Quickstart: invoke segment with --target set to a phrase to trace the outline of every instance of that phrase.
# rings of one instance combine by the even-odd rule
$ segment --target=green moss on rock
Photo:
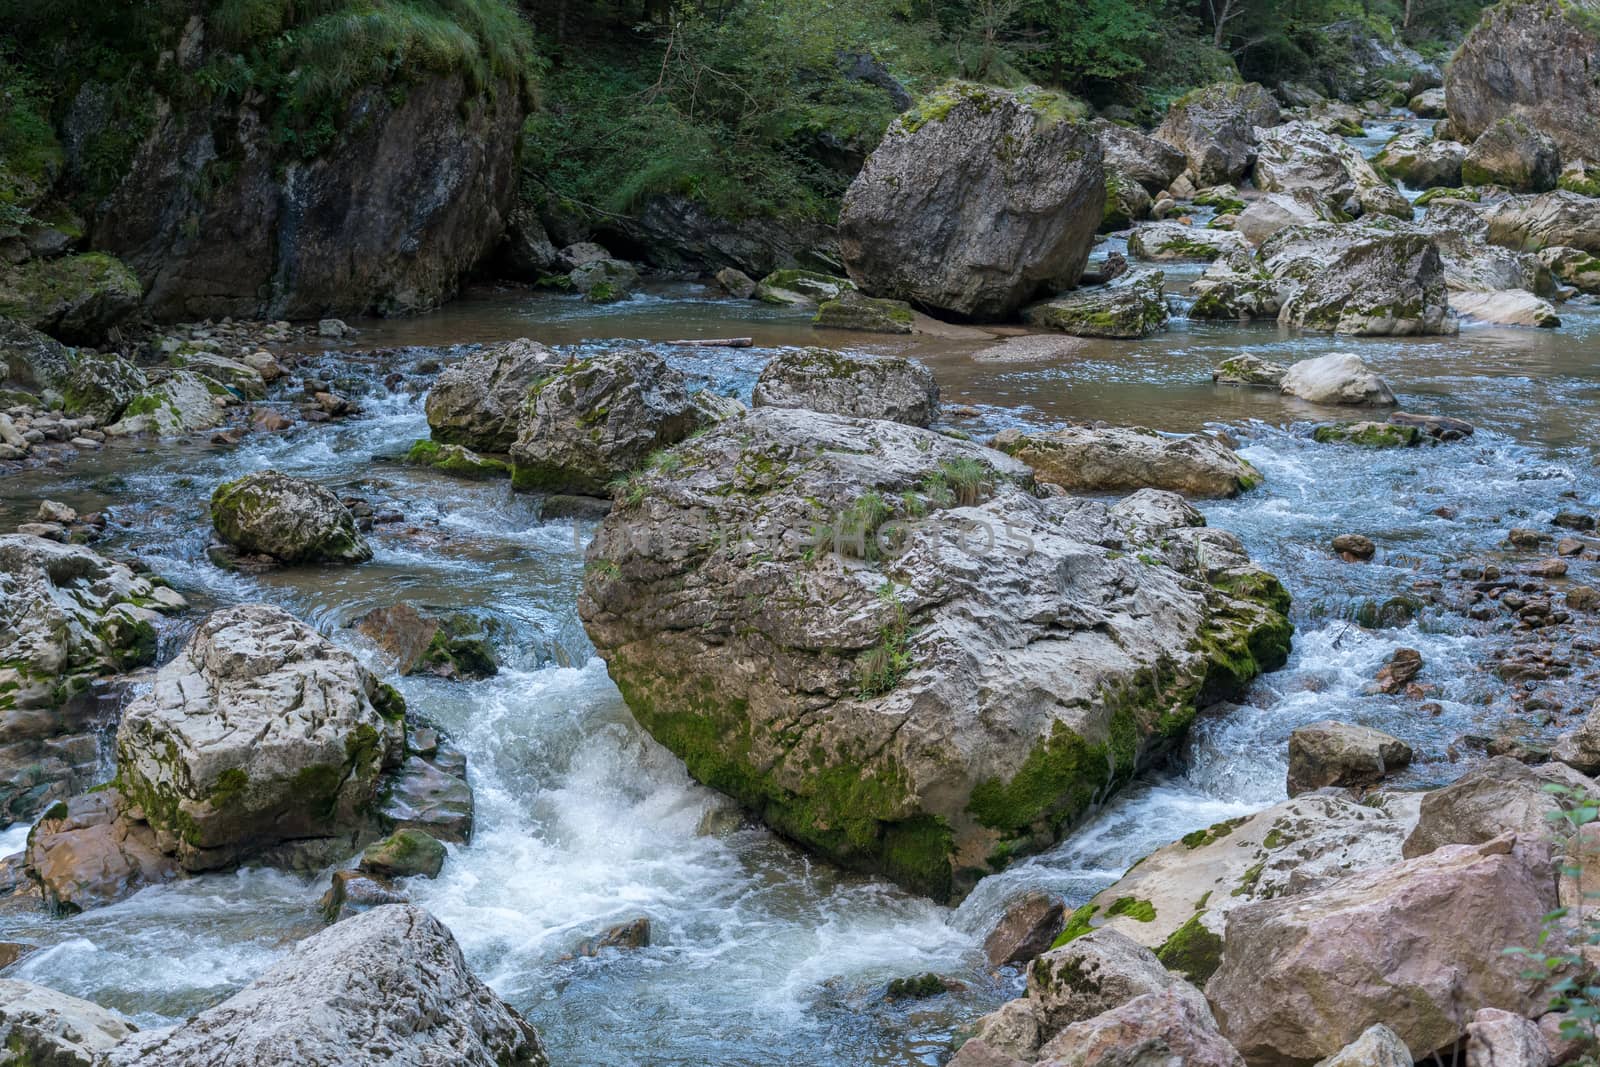
[[[1202,986],[1220,966],[1223,947],[1223,939],[1205,927],[1197,913],[1175,931],[1155,951],[1158,960],[1170,970],[1182,975],[1197,986]]]

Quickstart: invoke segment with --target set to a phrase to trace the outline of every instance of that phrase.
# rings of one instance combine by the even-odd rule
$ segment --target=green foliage
[[[879,643],[857,658],[857,682],[859,696],[864,700],[892,691],[913,664],[909,648],[910,626],[909,618],[904,606],[898,598],[892,581],[887,581],[880,592],[880,599],[890,606],[891,618],[879,629]]]
[[[1560,1030],[1562,1037],[1576,1046],[1577,1056],[1564,1061],[1591,1067],[1600,1062],[1600,974],[1584,959],[1585,950],[1600,944],[1600,916],[1591,904],[1600,896],[1600,890],[1585,884],[1584,860],[1593,858],[1596,842],[1583,829],[1600,819],[1600,798],[1579,787],[1546,784],[1544,789],[1557,799],[1557,808],[1546,815],[1552,826],[1558,854],[1564,849],[1567,859],[1560,873],[1576,885],[1577,905],[1559,908],[1546,916],[1536,946],[1506,948],[1505,953],[1523,958],[1529,965],[1525,978],[1549,982],[1550,1010],[1561,1013]]]

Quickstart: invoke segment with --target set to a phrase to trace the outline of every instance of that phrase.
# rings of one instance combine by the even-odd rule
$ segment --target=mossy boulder
[[[148,390],[150,383],[142,370],[117,354],[79,350],[73,353],[68,371],[60,385],[64,410],[70,414],[92,416],[98,423],[107,424],[116,422],[132,402]],[[208,398],[207,414],[212,413]]]
[[[1165,277],[1161,271],[1146,271],[1126,276],[1108,286],[1069,293],[1032,306],[1025,313],[1025,318],[1031,325],[1056,330],[1073,336],[1118,339],[1140,339],[1165,328],[1169,313],[1163,286]]]
[[[865,355],[818,348],[785,350],[766,364],[752,392],[752,407],[800,408],[830,414],[886,419],[918,426],[928,426],[939,413],[939,389],[932,373],[924,364],[903,358]]]
[[[184,870],[193,872],[229,866],[250,859],[313,867],[352,850],[369,830],[383,771],[399,768],[405,745],[405,703],[393,689],[383,685],[352,656],[282,610],[262,605],[246,605],[210,614],[175,659],[161,669],[150,692],[128,704],[117,731],[118,786],[137,805]]]
[[[1105,200],[1100,228],[1101,232],[1110,232],[1126,229],[1135,222],[1149,217],[1153,203],[1150,194],[1137,182],[1107,167],[1105,181],[1106,189]]]
[[[87,253],[48,259],[34,259],[0,274],[0,316],[12,317],[64,341],[77,344],[101,344],[107,339],[108,331],[127,323],[139,310],[143,292],[138,279],[128,267],[114,257],[103,253]]]
[[[1561,155],[1556,143],[1548,136],[1520,117],[1508,116],[1497,121],[1475,140],[1462,161],[1461,181],[1468,186],[1497,185],[1516,192],[1540,193],[1555,189],[1561,170]]]
[[[1467,155],[1467,147],[1457,142],[1433,138],[1419,131],[1399,133],[1386,144],[1375,160],[1384,172],[1414,189],[1428,189],[1459,186],[1462,182],[1462,165]]]
[[[493,676],[498,670],[491,634],[493,624],[470,613],[458,612],[442,616],[420,611],[408,603],[372,610],[356,622],[357,629],[394,657],[399,674],[426,673],[448,678],[479,679]]]
[[[336,563],[360,563],[372,558],[372,550],[356,526],[354,517],[333,492],[312,482],[267,469],[218,486],[212,495],[210,508],[213,527],[226,543],[242,552],[266,556],[285,564]]]
[[[118,420],[105,429],[111,436],[129,436],[149,434],[165,437],[175,436],[213,428],[221,424],[225,407],[239,399],[220,383],[187,370],[178,370],[167,375],[163,380],[130,398],[125,405]]]
[[[812,321],[814,326],[821,328],[897,334],[912,333],[914,316],[910,305],[904,301],[867,297],[852,290],[845,290],[837,297],[821,303]]]
[[[1287,370],[1285,366],[1250,355],[1239,355],[1223,360],[1213,371],[1213,382],[1225,385],[1241,385],[1276,389],[1280,387]]]
[[[1248,251],[1248,245],[1243,237],[1231,231],[1189,226],[1176,221],[1159,221],[1142,225],[1135,229],[1128,242],[1129,254],[1142,259],[1157,261],[1212,261],[1232,251]]]
[[[1269,91],[1257,83],[1221,82],[1194,90],[1173,102],[1155,136],[1185,153],[1189,170],[1199,187],[1238,182],[1249,168],[1255,153],[1256,129],[1276,127],[1281,119],[1278,103]]]
[[[1586,294],[1600,294],[1600,257],[1581,250],[1564,246],[1557,246],[1540,251],[1539,258],[1560,280]]]
[[[811,307],[837,300],[844,294],[855,291],[856,286],[850,279],[801,269],[787,268],[770,272],[755,286],[754,297],[761,302],[782,306]]]
[[[10,389],[39,393],[49,390],[60,390],[70,370],[73,351],[56,340],[17,319],[0,315],[0,384]]]
[[[1313,431],[1313,439],[1320,443],[1333,443],[1353,445],[1368,448],[1400,448],[1417,446],[1422,440],[1423,435],[1420,429],[1414,426],[1398,425],[1385,422],[1361,421],[1362,422],[1318,426]]]
[[[1106,199],[1101,144],[1072,101],[1042,91],[1016,92],[956,82],[935,92],[892,124],[844,196],[838,227],[840,253],[851,279],[866,293],[972,319],[1005,319],[1038,296],[1072,287],[1082,274]]]
[[[510,464],[506,461],[483,456],[461,445],[440,443],[433,440],[419,440],[414,443],[405,455],[404,461],[407,465],[429,468],[468,479],[492,479],[510,476]]]
[[[445,845],[422,830],[403,829],[382,840],[369,845],[362,854],[359,865],[361,871],[384,878],[399,878],[417,876],[435,878],[442,870],[447,854]]]
[[[1453,334],[1459,326],[1449,306],[1447,281],[1439,247],[1431,235],[1385,218],[1375,222],[1317,223],[1291,227],[1268,237],[1258,252],[1259,261],[1276,282],[1281,300],[1279,324],[1306,329],[1357,335],[1399,336]]]
[[[524,338],[480,348],[444,368],[427,395],[425,409],[432,438],[442,443],[458,445],[478,452],[507,453],[515,441],[529,388],[564,362],[558,354],[542,344]]]
[[[995,448],[1027,463],[1040,481],[1058,485],[1072,493],[1131,492],[1148,487],[1201,498],[1230,497],[1261,483],[1260,472],[1208,432],[1186,436],[1164,435],[1144,427],[1067,426],[1047,433],[1026,433],[1013,429],[1002,431],[992,442]]]
[[[587,261],[570,272],[571,289],[583,295],[590,303],[600,304],[616,302],[632,295],[639,282],[638,270],[631,264],[617,259],[606,258]]]
[[[1173,495],[1146,491],[1118,504],[1041,494],[1028,467],[992,449],[900,423],[762,407],[686,441],[638,477],[638,493],[622,493],[590,545],[579,609],[586,630],[637,720],[702,782],[731,795],[783,836],[848,868],[875,872],[938,900],[960,899],[981,876],[1055,842],[1115,789],[1179,743],[1198,708],[1234,692],[1286,658],[1291,630],[1282,586],[1250,563],[1236,538],[1201,526],[1198,514]]]

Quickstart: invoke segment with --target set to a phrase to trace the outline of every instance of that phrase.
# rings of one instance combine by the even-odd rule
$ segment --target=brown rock
[[[380,905],[406,903],[408,899],[392,887],[386,880],[363,871],[352,869],[341,869],[333,873],[330,888],[319,901],[319,906],[327,922],[333,923]]]
[[[1390,660],[1378,672],[1376,682],[1379,690],[1386,694],[1393,694],[1407,687],[1420,672],[1423,666],[1423,658],[1418,650],[1407,648],[1396,649]]]
[[[1040,1064],[1052,1067],[1118,1067],[1124,1065],[1177,1063],[1187,1067],[1245,1067],[1239,1052],[1217,1031],[1216,1021],[1204,1000],[1192,990],[1173,989],[1145,995],[1103,1014],[1068,1027],[1040,1049]]]
[[[1549,559],[1527,566],[1524,571],[1528,575],[1539,578],[1548,579],[1559,578],[1565,576],[1568,570],[1568,564],[1563,559]]]
[[[293,424],[293,419],[274,409],[263,408],[257,410],[252,418],[251,428],[259,432],[279,432],[289,429]]]
[[[999,967],[1028,961],[1048,950],[1064,926],[1064,903],[1058,896],[1034,890],[1026,894],[1008,906],[1004,915],[985,940],[985,953],[991,967]]]
[[[1328,786],[1357,786],[1375,783],[1410,763],[1413,751],[1403,741],[1375,729],[1331,720],[1323,720],[1292,731],[1289,742],[1288,792],[1290,796]]]
[[[1549,1050],[1538,1023],[1521,1014],[1490,1007],[1477,1010],[1467,1028],[1468,1038],[1466,1057],[1467,1067],[1549,1067]]]
[[[1375,554],[1376,547],[1370,538],[1360,534],[1342,534],[1335,537],[1331,543],[1334,551],[1347,561],[1351,562],[1371,560]]]
[[[1567,606],[1574,611],[1590,611],[1600,604],[1600,592],[1590,586],[1583,585],[1569,587],[1565,596]]]
[[[173,879],[178,871],[175,862],[158,847],[156,832],[140,819],[115,789],[107,789],[58,803],[47,812],[29,837],[26,859],[29,875],[41,886],[47,905],[66,914],[119,901],[144,887]]]
[[[611,927],[597,936],[586,940],[576,948],[574,954],[578,956],[589,957],[597,956],[605,949],[633,950],[648,947],[651,942],[652,921],[647,917],[640,917]]]
[[[1549,817],[1560,805],[1548,789],[1551,785],[1592,790],[1594,785],[1562,764],[1548,764],[1532,768],[1509,756],[1497,756],[1476,767],[1451,784],[1423,794],[1418,822],[1402,846],[1402,854],[1409,859],[1425,855],[1447,845],[1478,845],[1510,830],[1531,840],[1549,832]]]

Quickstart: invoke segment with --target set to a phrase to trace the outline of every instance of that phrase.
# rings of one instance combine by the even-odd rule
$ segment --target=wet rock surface
[[[829,414],[890,420],[916,426],[929,426],[939,411],[939,390],[932,372],[919,362],[893,357],[860,355],[816,348],[782,352],[764,367],[752,392],[752,407],[798,408]]]

